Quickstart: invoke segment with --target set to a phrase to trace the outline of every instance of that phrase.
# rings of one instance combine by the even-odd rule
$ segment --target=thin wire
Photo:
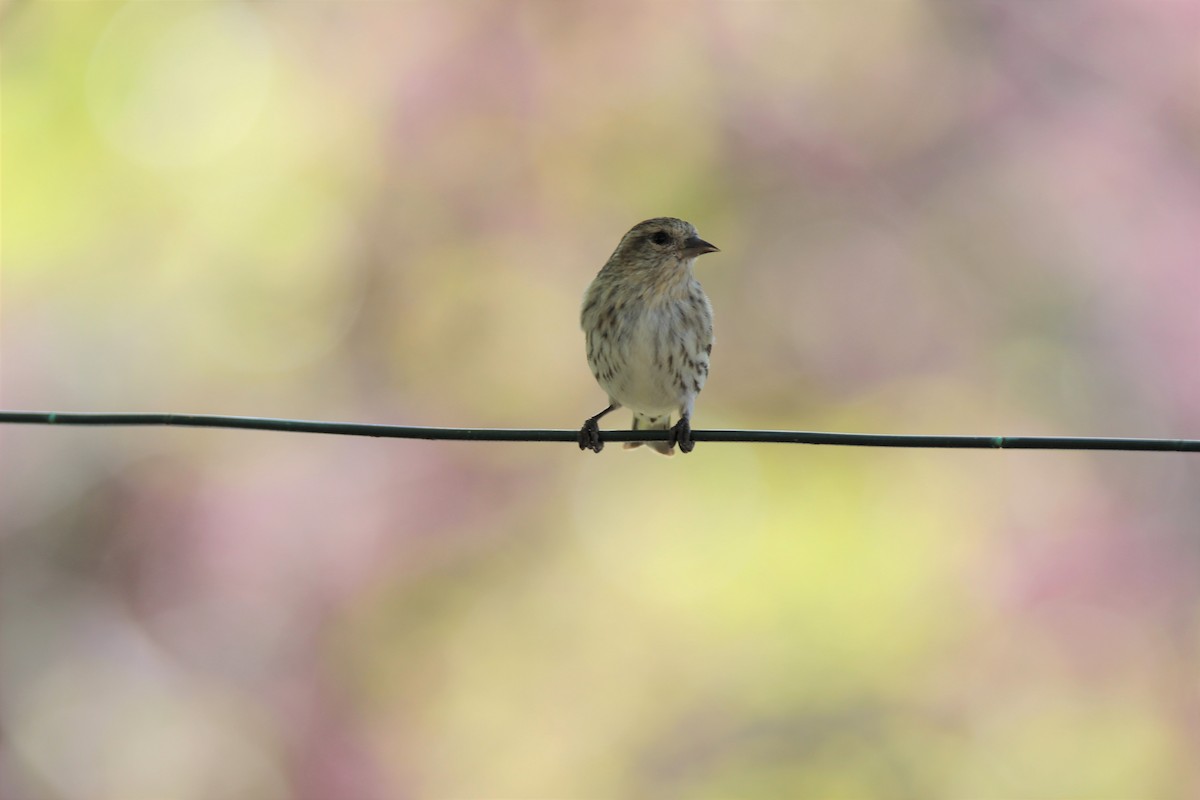
[[[68,413],[21,411],[0,411],[0,424],[38,424],[80,426],[169,426],[259,430],[410,439],[525,442],[578,442],[577,430],[467,428],[449,428],[315,421],[234,416],[157,413]],[[692,439],[697,442],[742,442],[908,448],[1087,450],[1130,451],[1177,451],[1200,452],[1200,440],[1097,437],[1037,436],[971,436],[868,434],[794,431],[750,430],[693,430]],[[643,442],[668,440],[667,431],[602,431],[602,440],[606,442]]]

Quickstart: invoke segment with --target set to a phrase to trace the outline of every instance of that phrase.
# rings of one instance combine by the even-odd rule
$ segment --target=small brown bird
[[[669,441],[646,443],[660,454],[673,455],[675,443],[685,453],[693,450],[690,423],[696,398],[706,382],[713,339],[712,307],[692,271],[696,257],[719,249],[699,237],[693,224],[674,218],[654,218],[637,224],[626,234],[585,293],[580,321],[586,337],[588,363],[597,381],[609,396],[609,406],[584,422],[579,435],[579,447],[599,453],[603,446],[597,420],[622,406],[633,410],[633,430],[670,430]],[[672,427],[671,415],[678,414],[678,422]],[[636,447],[642,443],[627,442],[625,448]]]

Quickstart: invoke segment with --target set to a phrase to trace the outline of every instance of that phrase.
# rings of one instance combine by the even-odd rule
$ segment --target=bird
[[[578,436],[579,449],[599,453],[604,446],[597,422],[607,414],[623,407],[633,411],[633,430],[670,430],[668,440],[644,443],[662,455],[673,455],[676,444],[683,453],[692,452],[691,423],[695,402],[706,381],[713,342],[713,314],[711,305],[692,269],[697,256],[720,251],[718,247],[700,238],[694,225],[678,218],[662,217],[641,221],[626,233],[584,294],[580,323],[585,334],[588,366],[600,387],[607,393],[610,405],[584,422]],[[625,448],[639,447],[642,442],[626,442]]]

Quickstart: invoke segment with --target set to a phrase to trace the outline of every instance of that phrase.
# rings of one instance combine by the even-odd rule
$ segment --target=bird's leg
[[[688,453],[692,451],[694,447],[694,442],[692,442],[689,415],[684,413],[679,420],[670,430],[669,444],[674,445],[678,445],[681,452]]]
[[[620,407],[617,403],[612,403],[605,409],[585,421],[579,432],[578,442],[581,450],[590,449],[597,454],[601,451],[604,443],[601,439],[597,420]]]

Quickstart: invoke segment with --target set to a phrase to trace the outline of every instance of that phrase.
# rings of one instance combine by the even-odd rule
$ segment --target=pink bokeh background
[[[546,3],[9,2],[2,7],[0,406],[8,410],[197,412],[434,425],[574,428],[604,403],[584,361],[578,299],[623,232],[643,217],[680,215],[723,250],[698,265],[717,315],[712,377],[697,407],[696,426],[1004,435],[1200,436],[1200,4],[1187,0]],[[906,451],[712,443],[670,460],[610,447],[597,457],[557,443],[427,443],[241,431],[0,427],[0,798],[740,796],[1153,797],[1197,794],[1200,472],[1194,454]]]

